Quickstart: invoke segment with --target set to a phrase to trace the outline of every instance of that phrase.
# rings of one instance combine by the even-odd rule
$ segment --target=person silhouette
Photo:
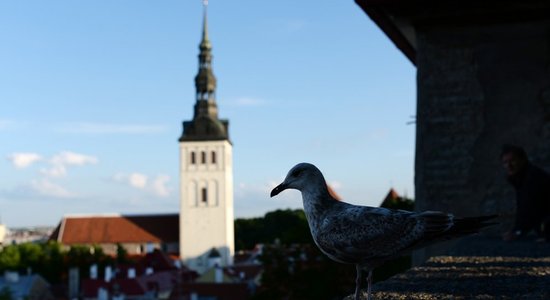
[[[512,145],[503,145],[500,158],[507,175],[507,180],[514,188],[516,195],[516,212],[515,221],[513,229],[503,234],[503,240],[510,241],[523,237],[533,230],[538,234],[538,241],[550,241],[550,174],[530,162],[524,149],[518,146]]]

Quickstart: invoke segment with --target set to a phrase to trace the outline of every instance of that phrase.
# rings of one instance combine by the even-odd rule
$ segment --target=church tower
[[[234,252],[233,176],[232,165],[232,145],[229,139],[228,126],[228,120],[218,119],[218,110],[215,97],[216,81],[212,68],[211,44],[208,37],[206,2],[204,8],[204,18],[202,38],[199,48],[199,70],[195,78],[196,96],[193,119],[183,122],[183,132],[179,140],[180,154],[180,257],[187,266],[200,272],[205,271],[209,267],[209,254],[217,251],[220,255],[222,266],[231,265]]]

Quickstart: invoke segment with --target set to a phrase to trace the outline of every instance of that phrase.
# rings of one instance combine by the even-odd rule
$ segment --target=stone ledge
[[[406,272],[374,285],[373,290],[373,299],[472,299],[550,299],[550,243],[537,243],[529,240],[510,243],[505,243],[497,239],[481,238],[469,238],[462,241],[449,253],[453,256],[440,256],[431,258],[424,265],[413,268]],[[347,296],[345,300],[352,300],[353,296]]]

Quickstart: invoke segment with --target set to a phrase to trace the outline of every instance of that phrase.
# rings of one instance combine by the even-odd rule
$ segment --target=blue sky
[[[198,0],[172,1],[118,0],[46,1],[0,1],[0,214],[2,222],[9,227],[56,224],[64,214],[117,213],[162,213],[179,211],[178,142],[182,121],[191,119],[194,102],[194,78],[198,68],[197,56],[202,26],[202,2]],[[208,8],[209,35],[213,46],[213,68],[218,81],[217,95],[220,117],[229,119],[234,155],[235,215],[239,217],[259,216],[276,208],[301,207],[300,194],[294,190],[269,199],[269,190],[282,180],[293,164],[304,161],[316,164],[336,191],[348,202],[365,205],[378,205],[391,186],[401,193],[414,194],[413,176],[415,132],[414,125],[406,125],[415,113],[415,68],[353,1],[212,1]]]

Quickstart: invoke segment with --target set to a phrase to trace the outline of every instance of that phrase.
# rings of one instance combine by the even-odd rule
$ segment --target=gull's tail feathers
[[[476,217],[456,218],[451,214],[447,214],[440,212],[434,212],[428,211],[417,215],[425,224],[425,228],[424,235],[408,248],[408,250],[412,250],[425,247],[436,243],[478,233],[484,228],[494,225],[499,223],[489,221],[498,217],[498,215],[480,216]]]
[[[452,237],[450,238],[477,233],[482,229],[490,226],[498,224],[497,222],[488,222],[498,217],[498,215],[490,215],[488,216],[471,217],[463,218],[455,218],[453,226],[444,234]]]
[[[426,211],[415,215],[422,223],[424,227],[424,231],[425,235],[437,235],[441,233],[449,230],[454,224],[454,215],[436,211]]]

